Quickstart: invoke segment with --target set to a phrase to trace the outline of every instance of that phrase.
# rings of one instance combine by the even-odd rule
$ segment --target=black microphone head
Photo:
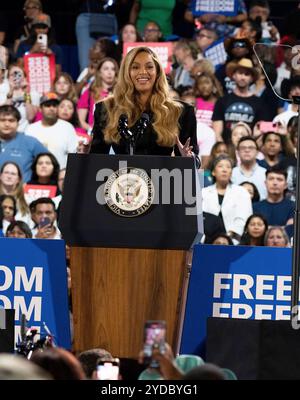
[[[141,118],[142,119],[148,122],[150,121],[150,117],[149,114],[145,113],[142,113]]]

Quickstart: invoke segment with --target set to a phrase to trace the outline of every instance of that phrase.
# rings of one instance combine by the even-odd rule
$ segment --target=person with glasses
[[[233,168],[232,177],[232,182],[238,185],[245,181],[251,182],[255,184],[259,192],[261,200],[265,199],[267,195],[265,180],[266,168],[261,167],[257,162],[258,146],[254,138],[250,136],[243,136],[239,141],[237,146],[237,150],[240,161],[240,165]]]
[[[16,55],[20,42],[29,38],[32,26],[32,23],[35,18],[42,13],[42,5],[40,1],[41,0],[26,0],[23,7],[24,15],[24,25],[19,28],[16,33],[14,42],[13,51]]]
[[[172,14],[176,4],[176,0],[134,0],[131,10],[130,15],[129,22],[136,25],[138,31],[142,34],[144,31],[145,27],[148,22],[155,21],[160,27],[163,37],[169,36],[173,33],[172,18]]]
[[[208,25],[204,25],[196,34],[196,42],[200,55],[202,55],[208,47],[209,47],[218,39],[218,35],[215,29],[212,27]]]
[[[160,27],[156,22],[152,21],[151,21],[147,23],[144,29],[144,37],[143,35],[144,42],[159,42],[163,40],[162,37],[162,33]]]

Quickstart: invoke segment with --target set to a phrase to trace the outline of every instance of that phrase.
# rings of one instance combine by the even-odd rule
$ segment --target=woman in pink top
[[[205,72],[196,78],[194,90],[196,97],[196,114],[197,122],[201,122],[211,127],[213,122],[211,120],[215,104],[218,98],[223,95],[223,91],[220,83],[214,75],[208,72]]]
[[[79,99],[77,104],[78,114],[79,120],[81,125],[86,131],[90,132],[93,126],[94,118],[94,107],[95,103],[108,96],[111,92],[114,85],[115,85],[118,71],[118,65],[116,61],[111,58],[107,57],[102,59],[98,67],[95,77],[95,79],[89,88],[83,92]]]

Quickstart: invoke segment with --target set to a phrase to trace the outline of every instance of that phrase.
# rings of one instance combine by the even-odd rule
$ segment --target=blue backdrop
[[[54,337],[55,343],[59,346],[69,349],[71,348],[70,327],[67,292],[67,275],[65,257],[65,241],[59,240],[22,239],[0,238],[0,307],[15,309],[15,342],[19,340],[21,314],[25,314],[28,321],[27,327],[37,327],[44,336],[43,321],[47,325]]]
[[[291,299],[292,250],[288,248],[280,248],[237,246],[196,245],[195,246],[184,321],[180,352],[205,355],[206,319],[211,316],[228,318],[271,319],[289,319]]]

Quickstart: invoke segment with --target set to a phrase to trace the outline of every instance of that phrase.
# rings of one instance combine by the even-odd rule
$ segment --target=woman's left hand
[[[181,154],[181,156],[186,157],[193,157],[194,155],[193,150],[192,152],[193,146],[190,146],[190,138],[188,138],[184,145],[182,144],[177,135],[176,142],[177,146]]]

